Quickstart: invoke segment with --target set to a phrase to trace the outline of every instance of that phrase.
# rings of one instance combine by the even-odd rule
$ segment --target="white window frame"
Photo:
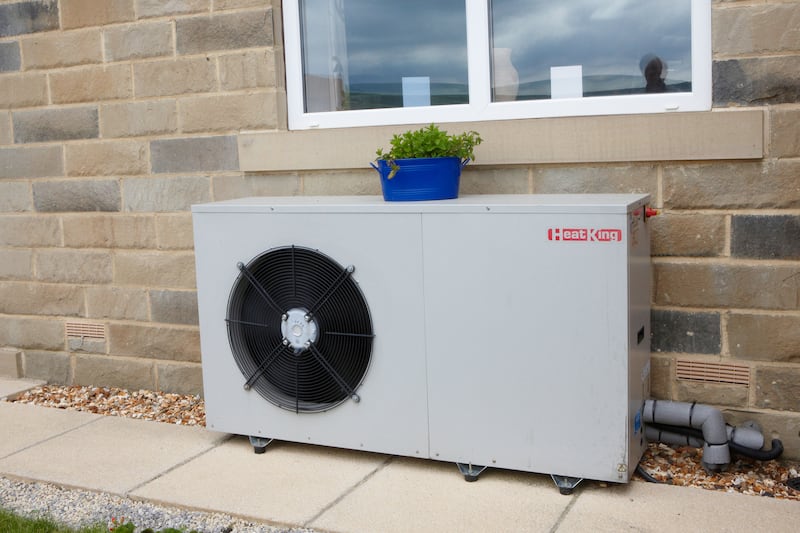
[[[466,0],[467,37],[470,104],[463,104],[420,107],[371,109],[306,113],[304,109],[304,93],[300,23],[299,0],[285,0],[283,4],[284,37],[286,72],[287,107],[289,128],[295,130],[368,126],[458,122],[557,117],[637,114],[710,110],[712,102],[711,43],[711,0],[692,0],[691,12],[692,66],[692,93],[666,93],[501,102],[491,102],[489,11],[488,0]]]

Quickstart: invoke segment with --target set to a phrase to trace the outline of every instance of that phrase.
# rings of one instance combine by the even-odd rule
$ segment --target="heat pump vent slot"
[[[298,412],[315,412],[328,410],[349,399],[360,400],[356,392],[368,369],[372,351],[373,330],[368,306],[357,284],[352,277],[354,267],[345,268],[329,257],[315,250],[296,246],[273,248],[244,265],[239,263],[241,273],[235,282],[229,298],[227,314],[228,333],[233,356],[245,379],[244,388],[255,390],[268,401],[282,408]]]
[[[735,384],[749,386],[750,380],[750,371],[749,367],[741,365],[683,360],[676,360],[676,379],[712,383]]]

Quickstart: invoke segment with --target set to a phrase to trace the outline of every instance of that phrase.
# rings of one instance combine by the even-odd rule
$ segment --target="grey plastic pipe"
[[[693,428],[702,430],[703,436],[703,454],[702,463],[705,468],[712,471],[719,471],[730,463],[730,451],[728,445],[727,427],[723,415],[718,409],[701,404],[658,400],[646,400],[643,413],[643,422]]]

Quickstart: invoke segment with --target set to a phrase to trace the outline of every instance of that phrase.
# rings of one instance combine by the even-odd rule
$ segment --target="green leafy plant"
[[[474,148],[482,142],[480,135],[475,131],[471,131],[455,135],[450,135],[445,131],[438,128],[435,123],[420,129],[394,135],[390,142],[391,148],[385,152],[381,147],[376,150],[376,161],[384,160],[392,168],[388,178],[392,179],[400,168],[395,160],[406,159],[444,157],[457,157],[462,160],[475,160]]]

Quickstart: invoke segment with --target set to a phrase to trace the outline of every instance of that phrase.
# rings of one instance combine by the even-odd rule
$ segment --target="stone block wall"
[[[24,375],[59,382],[201,392],[200,363],[190,204],[250,195],[379,194],[379,183],[370,169],[242,173],[236,139],[241,130],[287,130],[279,0],[0,0],[0,347],[20,353]],[[722,407],[733,422],[756,417],[770,434],[783,438],[789,456],[800,457],[800,31],[800,3],[794,1],[714,0],[713,5],[713,98],[715,108],[752,108],[764,113],[765,158],[755,161],[663,161],[466,168],[462,187],[466,193],[647,192],[663,213],[653,219],[653,339],[652,386],[655,397],[709,403]],[[728,379],[729,368],[736,368],[745,379]]]

